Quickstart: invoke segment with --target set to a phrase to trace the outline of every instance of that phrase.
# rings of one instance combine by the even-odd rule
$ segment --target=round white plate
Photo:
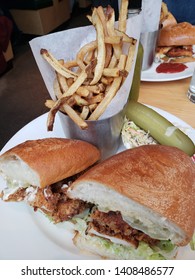
[[[190,77],[193,75],[193,72],[195,68],[195,62],[186,63],[186,65],[188,68],[183,71],[184,72],[176,73],[171,73],[173,74],[167,73],[168,74],[161,73],[157,73],[156,70],[157,66],[161,63],[156,63],[154,62],[153,64],[148,70],[142,71],[141,76],[141,81],[158,82],[171,81],[178,80]]]
[[[72,232],[71,223],[67,222],[57,225],[52,224],[44,215],[39,212],[35,212],[27,205],[23,202],[4,202],[0,200],[0,234],[1,238],[0,253],[0,259],[14,260],[21,259],[36,259],[44,260],[55,259],[98,259],[97,256],[88,255],[81,254],[75,247],[72,242],[73,233]],[[1,153],[10,148],[26,140],[50,137],[65,137],[58,116],[56,116],[54,130],[53,132],[47,132],[46,126],[47,114],[44,114],[31,122],[15,134],[5,146],[1,152]],[[195,142],[195,130],[178,118],[162,110],[152,107],[169,120],[184,129],[191,139]],[[183,247],[180,251],[176,259],[182,259],[195,260],[195,251],[191,251],[189,247]],[[5,183],[0,177],[0,190],[5,187]]]

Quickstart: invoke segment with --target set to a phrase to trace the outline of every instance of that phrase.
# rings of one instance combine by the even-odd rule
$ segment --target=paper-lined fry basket
[[[102,151],[102,158],[105,158],[117,152],[120,142],[120,134],[123,123],[124,115],[124,108],[127,102],[132,82],[132,81],[140,34],[141,24],[141,15],[137,15],[127,20],[127,29],[126,33],[131,37],[135,38],[137,41],[131,69],[123,84],[107,107],[104,113],[100,116],[98,120],[88,120],[86,121],[88,125],[87,129],[83,130],[74,123],[67,115],[60,112],[56,112],[59,114],[64,131],[67,138],[81,139],[89,142],[97,146]],[[96,32],[94,26],[90,24],[90,26],[76,28],[54,33],[36,38],[30,41],[30,46],[39,69],[48,91],[52,99],[56,100],[53,87],[56,74],[54,70],[43,58],[40,53],[40,49],[47,49],[58,60],[62,59],[66,61],[74,60],[79,49],[84,45],[89,42],[96,40]],[[115,23],[117,29],[117,22],[116,24]]]

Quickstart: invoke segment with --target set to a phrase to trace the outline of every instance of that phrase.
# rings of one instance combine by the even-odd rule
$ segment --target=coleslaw
[[[146,132],[135,124],[134,122],[129,120],[126,117],[124,123],[122,130],[122,139],[124,146],[128,149],[140,146],[142,145],[157,144],[157,141],[150,135],[149,131],[147,132]]]

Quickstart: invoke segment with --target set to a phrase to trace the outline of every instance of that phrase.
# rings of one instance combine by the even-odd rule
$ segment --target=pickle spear
[[[133,122],[138,126],[147,132],[149,132],[152,137],[160,144],[164,145],[173,146],[178,148],[182,150],[191,157],[195,152],[195,146],[192,140],[184,133],[180,129],[176,127],[169,121],[158,113],[152,109],[138,102],[131,100],[129,100],[126,110],[126,117]]]

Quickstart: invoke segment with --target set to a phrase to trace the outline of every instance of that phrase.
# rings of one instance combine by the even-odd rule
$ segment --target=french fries
[[[121,7],[119,17],[119,26],[118,26],[120,31],[125,32],[126,30],[126,25],[127,13],[129,1],[128,0],[124,0],[122,1],[121,2]]]
[[[103,113],[110,102],[115,95],[118,90],[120,86],[122,81],[122,77],[120,76],[116,78],[115,78],[104,98],[99,104],[93,112],[88,119],[91,120],[97,120],[102,114]],[[118,65],[118,69],[120,70],[124,70],[125,65],[126,61],[126,55],[124,55],[122,54],[119,61]]]
[[[61,74],[63,76],[67,78],[73,78],[77,76],[77,74],[69,70],[65,67],[58,61],[57,61],[49,51],[45,49],[41,49],[41,54],[45,59],[56,71],[57,72]]]
[[[53,130],[56,112],[60,111],[66,114],[82,129],[87,129],[88,125],[86,120],[98,120],[120,88],[132,67],[136,46],[137,39],[130,37],[126,34],[126,26],[128,1],[122,0],[121,5],[118,28],[115,25],[115,16],[114,9],[109,6],[104,10],[102,7],[94,8],[91,16],[87,16],[95,28],[96,32],[96,39],[83,46],[77,53],[75,59],[68,61],[64,61],[64,59],[56,59],[51,52],[45,49],[41,49],[40,53],[55,71],[56,75],[53,86],[54,92],[56,97],[56,101],[52,100],[48,100],[44,103],[50,110],[48,115],[47,126],[49,131]],[[124,53],[123,44],[127,45],[129,50]]]
[[[94,71],[94,76],[91,82],[89,83],[92,85],[96,84],[100,79],[102,75],[105,63],[106,52],[105,39],[104,31],[102,23],[98,14],[96,8],[93,9],[92,18],[92,23],[95,27],[96,28],[97,40],[97,64]]]

